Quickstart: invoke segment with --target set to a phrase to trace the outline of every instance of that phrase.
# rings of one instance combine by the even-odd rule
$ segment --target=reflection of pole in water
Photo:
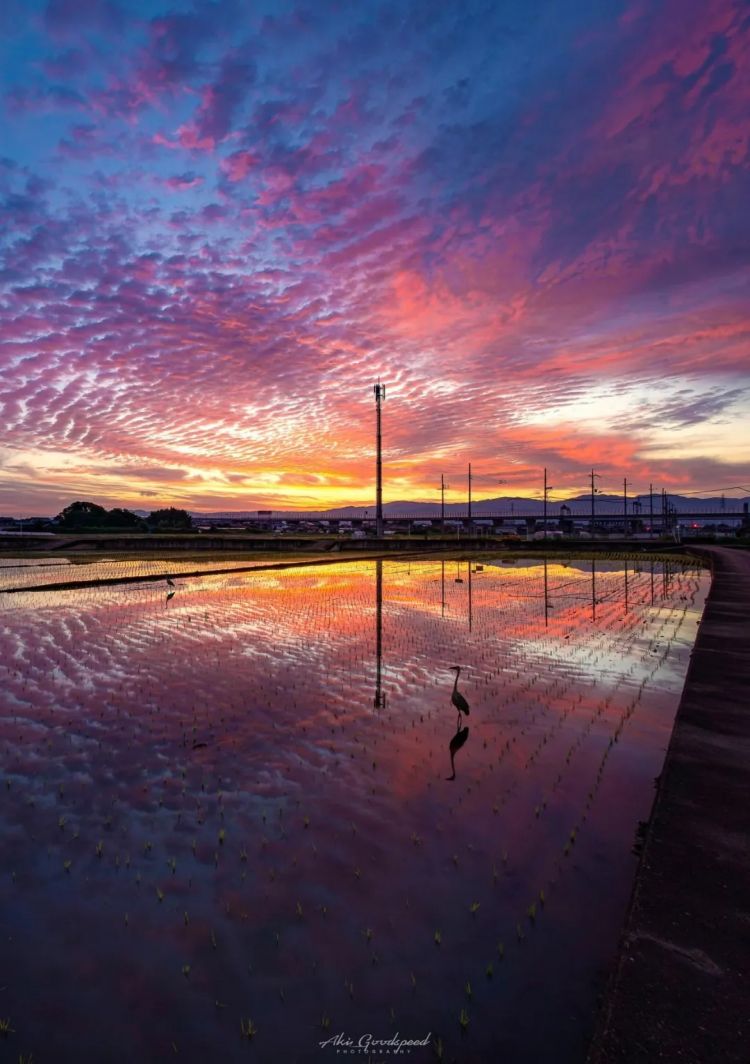
[[[441,617],[445,617],[445,562],[443,559],[441,562]]]
[[[469,631],[472,631],[472,572],[471,563],[470,559],[467,563],[468,567],[468,623]]]
[[[548,612],[549,608],[548,593],[548,573],[547,560],[545,556],[544,561],[544,617],[545,627],[548,627]]]
[[[382,619],[383,583],[382,560],[376,560],[376,685],[374,703],[376,710],[385,706],[385,697],[382,691]]]
[[[595,563],[595,559],[592,559],[592,620],[596,620],[596,585],[595,580],[596,574]]]
[[[624,578],[624,611],[627,616],[629,604],[628,595],[628,564],[626,559],[625,563]]]
[[[654,606],[654,562],[653,557],[650,562],[650,583],[651,605]]]

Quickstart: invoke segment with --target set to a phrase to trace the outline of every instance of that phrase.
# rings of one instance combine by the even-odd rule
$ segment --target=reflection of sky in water
[[[240,1016],[253,1016],[259,1060],[320,1060],[315,1027],[325,1013],[337,1030],[417,1037],[439,1032],[459,1055],[458,1013],[465,1004],[471,1016],[469,1059],[492,1059],[501,1048],[517,1061],[580,1060],[595,994],[593,977],[615,946],[634,868],[630,850],[636,821],[647,816],[708,581],[699,571],[647,560],[628,564],[626,605],[623,562],[558,564],[529,561],[513,565],[387,562],[181,579],[170,602],[162,586],[138,584],[3,597],[0,735],[6,787],[0,812],[0,842],[13,876],[2,881],[0,900],[8,925],[20,927],[10,946],[6,1010],[25,1039],[23,1049],[58,1058],[72,1038],[82,1061],[163,1059],[175,1041],[183,1060],[235,1059]],[[449,665],[461,665],[459,687],[471,709],[457,725]],[[55,988],[57,1009],[40,1014],[32,997]],[[536,994],[547,1001],[544,1039],[537,1024]],[[449,780],[453,739],[456,779]],[[58,979],[72,965],[76,979]]]
[[[247,569],[258,562],[248,560],[247,556],[237,558],[208,556],[204,552],[197,556],[192,557],[145,558],[125,555],[110,558],[99,555],[90,555],[37,559],[4,557],[0,563],[0,592],[12,588],[45,586],[55,582],[72,581],[102,581],[124,578],[132,579],[141,576],[165,577],[168,573],[173,576],[185,573],[221,569]]]

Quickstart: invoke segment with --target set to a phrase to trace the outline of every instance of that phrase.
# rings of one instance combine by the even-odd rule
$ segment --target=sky
[[[443,473],[449,502],[465,498],[467,463],[472,462],[474,498],[540,493],[545,466],[554,498],[585,491],[594,467],[602,491],[662,489],[683,492],[748,485],[750,477],[750,108],[750,5],[742,0],[502,0],[307,0],[196,0],[173,3],[102,0],[4,0],[0,22],[0,514],[54,514],[76,498],[145,510],[171,504],[195,510],[310,509],[374,502],[374,382],[384,382],[384,500],[437,500]]]

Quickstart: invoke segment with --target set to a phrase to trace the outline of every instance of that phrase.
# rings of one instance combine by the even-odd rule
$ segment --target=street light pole
[[[378,382],[374,387],[376,406],[376,538],[383,538],[383,532],[382,477],[382,443],[381,420],[381,404],[385,399],[385,386]]]

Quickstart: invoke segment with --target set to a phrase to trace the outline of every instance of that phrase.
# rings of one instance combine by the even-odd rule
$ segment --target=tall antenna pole
[[[376,537],[382,538],[384,530],[383,523],[382,482],[382,443],[381,420],[381,404],[385,397],[385,386],[378,382],[374,387],[376,406],[376,525]]]
[[[544,471],[543,504],[543,526],[544,531],[543,533],[545,541],[547,536],[547,496],[548,492],[547,479],[547,469],[545,466]]]

